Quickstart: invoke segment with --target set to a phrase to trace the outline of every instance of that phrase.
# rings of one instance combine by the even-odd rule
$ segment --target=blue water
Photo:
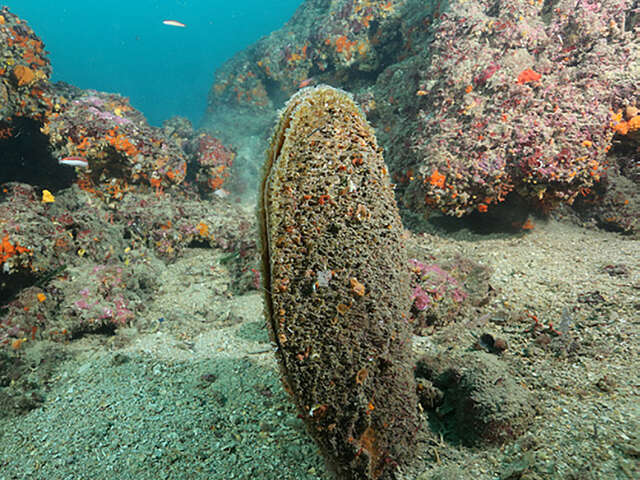
[[[108,1],[66,0],[62,1],[40,0],[4,1],[11,11],[25,19],[45,43],[53,66],[53,81],[61,80],[80,87],[118,93],[130,98],[132,105],[143,112],[151,124],[156,125],[174,115],[186,116],[197,126],[205,110],[207,97],[215,69],[234,54],[284,24],[303,0],[177,0],[112,0]],[[162,25],[164,19],[178,20],[188,26],[183,28]]]

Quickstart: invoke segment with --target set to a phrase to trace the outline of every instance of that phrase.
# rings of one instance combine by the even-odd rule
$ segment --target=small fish
[[[183,28],[187,26],[183,23],[175,20],[163,20],[162,24],[163,23],[165,25],[178,27],[182,27]]]
[[[314,79],[313,77],[310,77],[303,80],[299,83],[298,88],[303,88],[308,86],[312,83]]]
[[[226,198],[230,193],[229,191],[222,188],[221,188],[214,190],[213,194],[220,198]]]
[[[69,156],[63,158],[59,160],[59,164],[76,167],[81,167],[86,168],[89,166],[86,158],[79,156]]]

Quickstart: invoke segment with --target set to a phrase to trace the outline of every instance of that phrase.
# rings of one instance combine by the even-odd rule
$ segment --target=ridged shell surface
[[[295,401],[308,428],[337,476],[346,479],[391,479],[396,477],[397,466],[405,464],[413,455],[412,441],[418,427],[417,405],[411,359],[410,334],[406,316],[410,300],[407,258],[402,238],[403,231],[388,174],[372,128],[347,93],[327,86],[304,89],[291,98],[281,116],[268,150],[258,209],[261,234],[266,317],[271,339],[275,342],[284,385]]]

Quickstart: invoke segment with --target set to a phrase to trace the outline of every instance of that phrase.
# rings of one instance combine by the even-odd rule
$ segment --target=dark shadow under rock
[[[516,381],[501,360],[485,352],[472,352],[459,355],[442,354],[437,356],[424,356],[417,363],[416,375],[433,383],[433,386],[443,392],[443,398],[434,409],[434,403],[423,405],[429,416],[431,424],[451,435],[449,440],[467,445],[498,444],[515,439],[525,430],[534,414],[534,402],[533,395]]]
[[[19,416],[27,413],[36,408],[40,407],[45,401],[45,395],[51,378],[68,355],[62,351],[62,347],[51,342],[40,342],[26,349],[13,352],[5,350],[0,352],[0,418]]]

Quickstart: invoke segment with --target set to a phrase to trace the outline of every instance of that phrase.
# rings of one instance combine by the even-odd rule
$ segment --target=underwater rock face
[[[274,109],[280,109],[288,98],[301,88],[322,84],[328,84],[355,92],[372,85],[378,72],[400,55],[406,55],[405,45],[411,45],[411,41],[402,32],[411,27],[414,39],[421,30],[414,25],[417,20],[407,27],[403,16],[408,0],[363,1],[359,0],[315,0],[302,2],[295,14],[286,24],[235,55],[218,68],[209,93],[207,110],[201,126],[226,143],[243,143],[242,137],[248,135],[261,137],[274,120]],[[422,19],[425,2],[418,0],[410,0],[417,4],[416,13]],[[366,110],[376,102],[359,101],[360,107]]]
[[[339,478],[358,479],[393,479],[398,465],[406,464],[413,456],[412,441],[418,427],[417,402],[411,362],[411,342],[407,315],[410,299],[407,259],[402,237],[403,231],[386,168],[372,128],[368,125],[362,113],[346,93],[326,86],[302,90],[291,98],[281,116],[267,155],[259,206],[266,316],[271,338],[277,345],[277,354],[285,387],[293,397],[310,432]]]
[[[489,353],[481,352],[467,352],[455,355],[448,352],[438,355],[425,355],[417,361],[416,374],[427,387],[431,386],[432,392],[428,392],[435,401],[433,405],[424,405],[427,411],[431,410],[445,426],[446,430],[456,436],[463,444],[476,447],[500,444],[514,440],[528,428],[535,414],[535,396],[515,379],[503,362]]]
[[[186,175],[187,161],[185,154],[172,139],[165,137],[162,130],[148,125],[143,114],[132,107],[127,99],[120,95],[84,89],[79,95],[64,99],[64,105],[58,114],[48,116],[41,130],[48,137],[52,152],[57,158],[78,157],[86,160],[90,168],[81,173],[79,185],[88,192],[117,201],[121,200],[135,185],[144,185],[152,188],[159,193],[183,181]]]
[[[548,211],[560,204],[569,204],[602,188],[601,183],[606,180],[612,161],[609,151],[614,144],[614,133],[625,134],[637,125],[640,129],[640,116],[625,116],[629,106],[636,108],[639,81],[640,39],[634,26],[637,3],[631,0],[528,2],[473,0],[451,2],[446,14],[433,28],[434,41],[429,47],[430,65],[419,61],[415,68],[419,79],[409,103],[420,108],[414,124],[405,124],[401,129],[408,142],[394,141],[391,169],[397,175],[403,201],[416,210],[439,210],[450,215],[461,216],[477,211],[483,213],[493,209],[513,192],[541,210]],[[387,77],[390,91],[398,90],[398,78]],[[403,92],[411,91],[411,84],[405,84]]]
[[[274,110],[298,88],[323,82],[352,91],[377,131],[403,211],[423,215],[440,212],[459,217],[477,214],[486,219],[520,216],[531,208],[546,213],[563,204],[578,204],[581,215],[588,215],[594,204],[604,204],[594,216],[599,226],[632,234],[638,231],[638,200],[630,196],[629,187],[637,189],[639,165],[634,157],[616,147],[640,136],[640,69],[639,7],[635,0],[556,0],[549,2],[474,0],[433,1],[411,0],[365,2],[359,0],[305,1],[287,24],[234,56],[217,70],[203,124],[226,141],[242,144],[242,135],[259,136]],[[622,204],[622,214],[608,206]],[[613,191],[607,198],[600,198],[604,190]]]
[[[383,68],[384,64],[403,44],[399,31],[401,25],[399,18],[408,0],[388,0],[384,2],[362,2],[358,0],[334,0],[330,1],[303,2],[290,21],[282,28],[266,36],[225,62],[216,72],[215,81],[210,90],[207,116],[215,117],[217,112],[229,107],[243,109],[254,115],[281,104],[290,95],[300,88],[321,83],[344,85]],[[419,5],[424,9],[423,1]]]
[[[39,118],[51,111],[53,105],[48,86],[48,80],[51,75],[52,69],[43,42],[25,21],[9,11],[8,7],[4,6],[0,11],[0,79],[0,139],[10,137],[14,132],[13,117],[20,117]]]

